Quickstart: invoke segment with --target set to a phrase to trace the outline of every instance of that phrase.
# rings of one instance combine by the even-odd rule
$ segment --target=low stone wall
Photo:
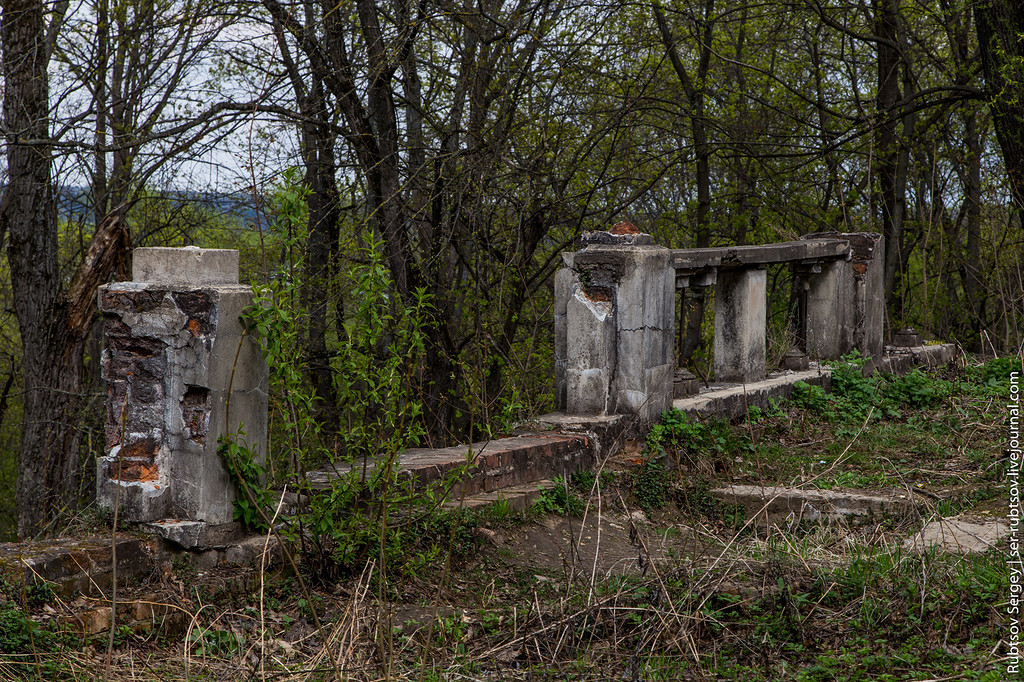
[[[755,246],[670,250],[654,245],[653,238],[622,222],[608,232],[585,232],[580,251],[562,254],[565,267],[555,275],[555,349],[556,409],[571,415],[601,416],[628,415],[635,431],[652,422],[671,406],[674,395],[676,291],[692,287],[715,286],[714,381],[748,384],[764,380],[771,370],[766,360],[767,265],[787,262],[794,267],[799,303],[797,347],[785,363],[791,369],[807,368],[809,360],[834,360],[857,348],[867,357],[881,357],[884,315],[881,235],[870,233],[817,233],[797,241]]]

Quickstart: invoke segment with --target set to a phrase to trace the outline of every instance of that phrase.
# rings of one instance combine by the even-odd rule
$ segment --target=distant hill
[[[238,193],[204,192],[188,190],[180,191],[176,190],[162,193],[164,197],[177,204],[191,203],[200,205],[222,215],[234,217],[246,224],[255,223],[257,217],[256,206],[251,195]],[[88,188],[79,186],[65,186],[56,189],[58,216],[91,223],[94,219]]]

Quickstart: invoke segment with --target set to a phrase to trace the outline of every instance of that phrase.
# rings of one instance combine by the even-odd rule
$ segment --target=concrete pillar
[[[654,245],[651,236],[621,224],[610,233],[585,233],[582,250],[571,256],[570,266],[556,283],[556,387],[559,376],[560,341],[559,320],[562,299],[566,301],[565,362],[566,411],[571,414],[636,414],[639,423],[650,423],[672,406],[673,374],[675,274],[668,249]]]
[[[766,271],[762,269],[744,269],[740,270],[719,270],[715,294],[714,373],[716,381],[748,383],[764,379],[766,375]]]
[[[806,351],[812,360],[838,359],[853,347],[853,316],[854,290],[853,269],[844,261],[828,261],[820,264],[821,273],[807,276],[805,280],[807,285],[806,326]]]
[[[603,415],[608,414],[611,408],[609,401],[616,363],[616,314],[610,298],[593,291],[589,292],[580,283],[574,283],[567,304],[567,359],[566,382],[566,411],[570,414]]]
[[[884,273],[885,261],[883,236],[876,233],[848,233],[843,236],[850,241],[852,249],[851,265],[854,273],[856,319],[857,323],[854,330],[854,346],[866,357],[881,357],[884,349],[884,330],[885,308]]]
[[[256,339],[244,335],[238,315],[253,299],[252,289],[238,284],[238,251],[189,248],[137,248],[133,255],[133,281],[114,283],[99,288],[99,307],[104,316],[105,345],[101,370],[109,388],[105,429],[106,455],[98,460],[97,496],[100,506],[111,509],[118,497],[122,506],[121,519],[132,522],[172,519],[216,525],[232,522],[235,491],[217,449],[218,436],[244,429],[246,443],[261,461],[266,452],[268,372]]]
[[[823,267],[822,274],[810,279],[811,289],[818,288],[817,308],[812,314],[810,296],[808,303],[809,337],[813,319],[820,330],[819,341],[822,359],[840,357],[855,348],[865,357],[880,357],[883,350],[885,305],[884,294],[884,243],[882,235],[875,233],[822,232],[804,236],[803,239],[843,239],[849,241],[851,248],[850,258],[847,262],[837,261],[827,270]]]
[[[566,267],[558,270],[554,277],[554,359],[555,381],[555,411],[565,411],[567,402],[567,317],[568,302],[571,295],[573,286],[572,253],[562,253],[563,261]]]

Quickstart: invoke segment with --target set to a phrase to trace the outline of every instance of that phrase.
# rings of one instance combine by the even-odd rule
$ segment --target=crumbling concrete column
[[[883,349],[885,303],[884,296],[884,241],[879,233],[867,233],[822,232],[804,236],[803,239],[841,239],[849,241],[851,248],[849,260],[822,264],[822,272],[809,278],[807,315],[808,353],[822,359],[836,359],[856,348],[864,357],[880,357]]]
[[[654,245],[652,236],[640,233],[630,225],[621,223],[608,233],[587,232],[584,236],[582,250],[566,257],[566,268],[556,276],[555,287],[556,405],[571,414],[622,414],[637,415],[639,423],[654,421],[671,405],[673,390],[674,307],[675,277],[669,249]],[[564,384],[564,403],[560,393]]]
[[[616,314],[610,293],[600,289],[588,291],[585,286],[575,282],[567,303],[567,318],[566,409],[569,414],[603,415],[614,412],[612,392],[617,356],[617,339]]]
[[[555,381],[555,410],[565,412],[567,403],[567,364],[568,360],[567,335],[567,319],[568,301],[572,293],[573,281],[573,253],[562,253],[564,267],[556,271],[554,278],[554,359]]]
[[[766,272],[764,269],[719,270],[715,294],[714,375],[717,381],[750,383],[764,379],[766,375],[766,310],[767,306],[766,289]]]
[[[806,276],[806,351],[809,356],[815,360],[839,358],[853,347],[854,272],[846,261],[831,261],[820,263],[820,273]]]
[[[106,455],[98,460],[97,496],[100,506],[111,509],[119,499],[122,519],[134,522],[174,519],[215,525],[232,522],[235,491],[216,446],[219,436],[245,429],[244,441],[260,460],[266,453],[268,371],[256,339],[244,335],[239,315],[253,298],[251,287],[238,285],[238,251],[189,248],[136,248],[133,257],[133,281],[108,284],[99,290],[99,307],[104,316],[105,346],[101,368],[109,390],[105,428]]]

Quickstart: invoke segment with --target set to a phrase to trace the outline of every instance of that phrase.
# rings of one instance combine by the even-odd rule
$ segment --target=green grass
[[[312,603],[329,629],[352,635],[348,666],[371,678],[432,679],[530,678],[534,680],[677,679],[777,680],[1002,679],[998,655],[990,656],[1007,627],[1002,603],[1009,572],[1000,550],[967,557],[903,552],[910,522],[889,520],[863,526],[817,525],[753,530],[740,509],[725,507],[710,492],[725,481],[841,488],[918,486],[942,492],[943,501],[927,500],[930,514],[949,515],[1005,495],[1005,469],[998,463],[1006,430],[999,426],[1005,386],[998,371],[977,367],[922,375],[897,383],[878,377],[868,387],[849,378],[849,395],[866,394],[888,409],[844,411],[841,401],[781,402],[753,413],[745,423],[695,422],[673,412],[648,440],[639,466],[618,474],[579,473],[543,495],[540,512],[577,515],[595,486],[603,492],[603,513],[610,522],[626,525],[617,515],[640,508],[658,510],[637,530],[649,545],[668,545],[667,559],[640,569],[631,557],[606,573],[572,559],[568,536],[554,561],[531,563],[532,541],[522,525],[550,520],[515,513],[508,505],[395,519],[411,537],[406,547],[419,569],[392,575],[386,592],[360,590],[359,573],[312,591]],[[252,581],[237,589],[217,589],[193,573],[183,580],[176,600],[195,618],[192,634],[115,636],[115,660],[149,660],[169,678],[185,674],[177,663],[187,642],[192,650],[191,678],[252,677],[260,626],[275,640],[296,636],[294,659],[265,660],[268,677],[330,675],[321,637],[311,633],[311,609],[296,579],[266,576],[262,602]],[[52,594],[31,594],[28,614],[10,597],[0,605],[0,645],[24,653],[28,632],[57,678],[92,674],[84,648],[39,621]],[[577,517],[557,521],[580,537],[591,532]],[[494,545],[480,541],[479,526],[503,529]],[[384,615],[403,608],[418,610],[414,619]],[[13,676],[9,658],[0,662],[0,676]],[[615,506],[620,492],[627,505]]]

